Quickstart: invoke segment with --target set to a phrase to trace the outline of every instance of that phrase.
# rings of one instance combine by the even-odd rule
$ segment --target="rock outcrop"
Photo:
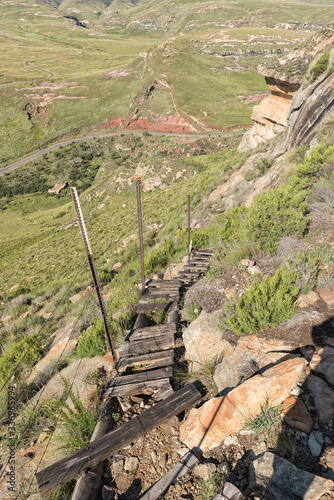
[[[305,368],[306,362],[304,358],[294,357],[273,366],[261,375],[257,375],[247,380],[224,397],[211,399],[198,409],[192,409],[187,419],[180,427],[180,438],[190,449],[198,447],[203,450],[213,449],[219,445],[227,436],[238,431],[243,428],[251,416],[259,414],[263,403],[269,395],[271,406],[276,406],[283,402],[289,395],[290,391],[295,387]]]
[[[305,88],[301,88],[294,96],[292,100],[286,127],[284,134],[281,140],[274,150],[274,157],[282,155],[291,148],[300,145],[310,142],[315,134],[316,128],[323,120],[325,115],[333,108],[334,104],[333,85],[334,87],[334,73],[330,74],[323,74],[311,85]]]
[[[250,464],[251,487],[257,488],[259,484],[263,486],[266,484],[265,488],[267,493],[266,498],[272,497],[268,494],[272,489],[271,484],[275,485],[277,489],[281,492],[282,498],[285,492],[285,498],[291,498],[291,494],[295,495],[299,498],[303,498],[303,500],[317,500],[334,487],[334,482],[298,468],[292,464],[287,460],[272,453],[267,452],[262,456]]]
[[[222,338],[222,333],[218,328],[218,320],[219,312],[209,314],[204,311],[202,311],[200,315],[189,325],[183,333],[183,341],[186,349],[185,356],[187,360],[192,362],[192,369],[195,370],[200,369],[205,363],[210,362],[214,363],[221,358],[231,355],[233,351],[231,344]]]
[[[294,95],[300,86],[300,83],[294,80],[296,79],[283,81],[277,77],[273,71],[266,71],[265,68],[261,68],[261,73],[265,76],[266,82],[271,90],[271,94],[253,108],[252,119],[254,123],[253,127],[244,135],[238,149],[240,153],[254,148],[260,143],[265,142],[284,130],[288,122],[288,116],[292,99]]]
[[[51,337],[52,341],[50,348],[46,355],[34,367],[27,381],[27,384],[44,385],[53,373],[57,364],[61,360],[73,353],[77,344],[80,334],[79,330],[76,326],[76,321],[74,321],[65,327],[60,329],[53,333]]]

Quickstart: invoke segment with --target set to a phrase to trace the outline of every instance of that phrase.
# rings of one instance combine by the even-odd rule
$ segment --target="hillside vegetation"
[[[113,2],[38,2],[27,1],[18,5],[1,2],[0,41],[3,58],[2,63],[0,95],[2,111],[0,121],[1,146],[0,150],[1,164],[5,165],[33,150],[40,148],[53,140],[85,133],[89,130],[114,128],[142,128],[166,131],[189,131],[234,130],[249,126],[252,105],[267,90],[263,79],[256,71],[256,65],[275,55],[289,51],[295,43],[299,44],[327,20],[332,8],[300,2],[282,4],[279,8],[268,1],[268,8],[262,3],[240,1],[236,3],[188,2]]]

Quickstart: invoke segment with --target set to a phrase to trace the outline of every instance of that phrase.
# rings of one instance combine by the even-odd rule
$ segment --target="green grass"
[[[2,5],[3,15],[0,24],[0,47],[2,57],[0,96],[2,113],[0,119],[0,156],[4,165],[61,137],[72,137],[100,126],[107,127],[109,118],[124,118],[138,107],[143,115],[151,112],[167,115],[175,112],[174,102],[179,110],[218,128],[233,129],[250,125],[251,106],[238,96],[261,92],[266,89],[265,80],[256,73],[256,65],[264,60],[261,55],[240,61],[241,70],[233,58],[226,60],[218,56],[225,50],[249,50],[250,42],[254,51],[273,50],[290,46],[295,42],[299,43],[309,35],[304,31],[275,29],[278,22],[318,20],[319,24],[328,19],[330,7],[300,2],[295,5],[284,4],[274,10],[271,2],[266,6],[257,1],[247,2],[240,0],[218,9],[203,11],[203,7],[212,2],[177,2],[172,5],[164,1],[159,2],[158,11],[154,2],[139,2],[135,7],[114,9],[113,4],[107,9],[98,7],[95,13],[95,2],[87,2],[74,14],[82,20],[88,20],[88,29],[77,27],[73,21],[64,19],[65,5],[77,8],[79,3],[65,2],[58,10],[46,4]],[[254,17],[259,25],[223,29],[233,43],[215,41],[221,39],[221,24],[229,20],[253,22]],[[146,103],[142,99],[147,88],[156,80],[164,80],[170,87],[154,91]],[[124,75],[113,79],[109,73],[120,68],[125,71]],[[170,38],[171,53],[160,43]],[[51,72],[53,76],[26,65],[27,61],[31,65]],[[37,107],[45,98],[48,103],[46,107]],[[172,21],[166,22],[166,12]],[[135,20],[143,21],[142,27]]]

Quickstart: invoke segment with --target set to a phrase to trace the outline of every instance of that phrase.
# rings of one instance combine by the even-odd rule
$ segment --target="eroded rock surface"
[[[267,451],[250,465],[250,472],[252,479],[251,483],[254,488],[258,483],[257,477],[261,477],[261,482],[263,485],[263,479],[267,479],[269,483],[274,483],[282,493],[288,493],[286,498],[290,498],[291,493],[304,500],[316,500],[334,487],[333,481],[321,477],[300,469],[295,466],[285,459]]]
[[[222,338],[222,333],[218,328],[218,320],[219,312],[209,313],[202,311],[196,320],[193,321],[183,333],[183,341],[186,349],[185,356],[187,360],[192,362],[192,370],[200,369],[206,362],[214,362],[224,357],[232,354],[233,350],[231,344]]]
[[[192,409],[187,419],[180,427],[180,438],[190,449],[196,447],[206,450],[214,448],[220,444],[230,434],[237,432],[245,426],[251,415],[255,416],[260,413],[262,404],[269,394],[271,406],[277,406],[287,398],[291,390],[295,387],[305,368],[307,362],[302,358],[296,357],[282,362],[265,371],[262,375],[256,375],[244,382],[224,397],[211,399],[198,409]]]

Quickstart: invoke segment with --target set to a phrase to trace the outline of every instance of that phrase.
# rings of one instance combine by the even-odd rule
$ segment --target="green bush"
[[[311,70],[311,72],[312,82],[313,82],[327,69],[329,61],[329,52],[325,52],[319,59],[316,64]]]
[[[103,356],[108,351],[107,344],[107,340],[104,328],[104,324],[102,319],[98,319],[95,324],[90,327],[83,335],[79,340],[76,353],[78,358],[86,357],[91,358],[97,356]]]
[[[162,269],[167,266],[168,262],[167,257],[165,245],[157,250],[144,260],[145,271],[149,273],[152,272],[156,272]],[[174,243],[173,241],[169,240],[167,244],[169,256],[172,256],[175,250]]]
[[[292,189],[291,184],[265,193],[258,196],[253,206],[250,208],[248,216],[248,232],[249,238],[257,243],[260,247],[271,255],[275,254],[279,240],[285,236],[294,236],[301,239],[306,233],[309,222],[308,207],[305,201],[306,194],[306,190]]]
[[[300,288],[296,284],[300,277],[298,271],[292,271],[283,266],[271,277],[266,280],[253,284],[249,290],[244,294],[239,302],[235,304],[230,303],[227,305],[225,313],[226,317],[225,322],[238,335],[254,333],[260,329],[278,325],[291,318],[295,311],[295,302]]]
[[[221,215],[217,216],[215,220],[217,224],[221,227],[219,230],[219,235],[221,239],[224,244],[233,243],[240,240],[245,233],[245,225],[247,214],[247,208],[243,205],[239,207],[235,207],[229,211]]]

